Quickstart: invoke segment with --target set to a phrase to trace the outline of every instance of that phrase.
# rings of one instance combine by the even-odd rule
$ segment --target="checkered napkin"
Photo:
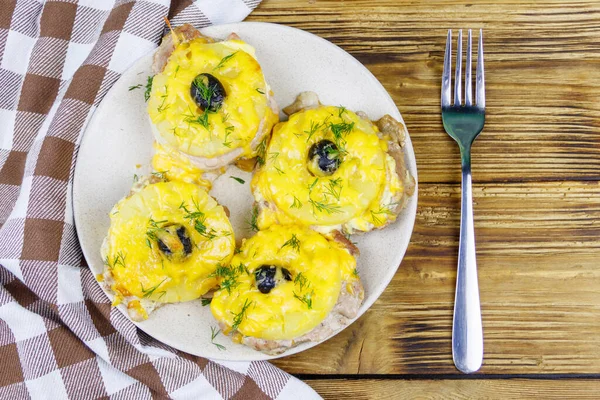
[[[265,362],[241,363],[216,362],[182,353],[158,342],[140,331],[109,303],[83,259],[74,228],[71,201],[72,176],[82,133],[93,112],[109,88],[134,61],[157,46],[164,29],[163,16],[168,16],[175,26],[188,21],[198,27],[243,20],[261,0],[185,0],[170,4],[169,0],[63,0],[0,0],[0,399],[42,398],[61,399],[170,397],[175,398],[241,398],[254,399],[319,397],[307,385]]]

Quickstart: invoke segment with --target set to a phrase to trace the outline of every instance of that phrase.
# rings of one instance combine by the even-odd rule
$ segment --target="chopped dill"
[[[298,208],[298,209],[302,207],[302,204],[300,200],[295,196],[293,196],[294,199],[292,205],[291,203],[290,208]]]
[[[171,106],[169,105],[165,107],[165,103],[168,97],[168,86],[166,85],[164,86],[165,90],[165,94],[161,96],[162,100],[161,104],[158,106],[157,110],[160,114],[161,113],[166,110]]]
[[[341,118],[342,118],[342,115],[346,112],[346,108],[345,107],[340,105],[338,108],[338,117]]]
[[[202,306],[207,306],[211,304],[212,298],[201,298],[201,302]]]
[[[146,245],[150,248],[152,248],[152,241],[158,240],[157,233],[164,230],[163,225],[168,222],[167,220],[155,221],[154,219],[150,218],[148,223],[148,227],[146,233]]]
[[[340,213],[341,213],[340,206],[335,205],[331,203],[325,203],[321,201],[316,201],[311,198],[309,198],[309,203],[312,205],[313,209],[313,213],[315,213],[315,210],[321,212],[326,212],[327,214]]]
[[[228,113],[224,113],[224,115],[222,117],[222,123],[225,124],[229,118],[230,116],[230,114]]]
[[[185,212],[184,218],[189,220],[193,225],[195,230],[201,235],[210,240],[214,239],[217,236],[215,232],[211,227],[210,231],[205,224],[206,218],[205,214],[199,210],[199,206],[196,200],[192,199],[196,211],[190,211],[184,202],[178,207]]]
[[[350,123],[342,122],[337,124],[329,123],[329,127],[334,137],[337,146],[342,149],[345,142],[344,138],[346,134],[350,133],[354,128],[354,122]]]
[[[140,283],[141,287],[141,289],[144,298],[151,296],[156,290],[159,287],[169,278],[164,278],[161,282],[151,288],[145,289],[144,288],[142,283]],[[162,297],[166,292],[163,292],[163,295],[160,296]]]
[[[245,184],[245,180],[242,179],[238,177],[232,176],[229,177],[233,179],[236,181],[241,184]]]
[[[206,129],[208,130],[210,125],[209,122],[208,118],[209,114],[208,110],[206,110],[199,115],[195,116],[191,114],[185,114],[185,120],[183,120],[189,124],[192,123],[201,125],[202,126]]]
[[[265,164],[265,159],[267,147],[267,137],[265,136],[261,142],[259,144],[257,148],[257,155],[256,159],[259,166],[261,166]]]
[[[300,251],[300,244],[301,244],[299,240],[294,233],[293,235],[292,233],[292,237],[282,245],[282,249],[288,246],[292,248],[298,252]]]
[[[325,187],[325,194],[328,194],[332,196],[338,201],[340,200],[340,197],[342,189],[342,185],[341,178],[338,178],[334,180],[329,180],[328,186]]]
[[[314,188],[318,182],[319,178],[315,178],[315,180],[310,184],[308,186],[309,193],[311,193]]]
[[[303,291],[306,286],[307,289],[310,285],[307,278],[304,276],[302,272],[301,272],[295,277],[294,282],[294,284],[299,286],[300,291]]]
[[[258,88],[254,89],[259,93],[264,95],[266,93]]]
[[[224,266],[220,264],[217,264],[217,267],[214,272],[209,275],[209,277],[214,277],[221,278],[220,288],[228,291],[228,293],[231,293],[231,289],[237,287],[239,283],[238,283],[237,279],[240,274],[240,270],[232,266]]]
[[[274,166],[274,167],[279,174],[281,175],[285,175],[285,172],[276,166]]]
[[[269,160],[273,160],[272,161],[276,160],[280,153],[278,152],[270,152],[269,155]]]
[[[293,293],[295,298],[304,303],[305,303],[308,309],[312,309],[312,297],[314,293],[314,291],[309,292],[311,293],[306,293],[301,296],[299,295],[295,292]]]
[[[231,141],[228,141],[229,136],[233,131],[235,128],[232,126],[228,126],[225,131],[225,136],[223,144],[223,146],[230,148],[232,143]]]
[[[131,86],[130,86],[128,90],[130,91],[141,88],[143,85],[141,84],[137,84],[139,85]]]
[[[177,76],[177,74],[180,68],[180,65],[177,65],[177,66],[174,73],[174,78],[178,77]]]
[[[217,329],[212,326],[211,327],[211,343],[217,347],[220,351],[225,350],[226,350],[226,347],[220,344],[214,342],[214,340],[218,335],[221,332],[220,329]]]
[[[139,181],[139,176],[136,174],[134,174],[133,181],[134,183]]]
[[[155,171],[150,174],[158,178],[163,180],[167,180],[166,174],[170,171],[167,170],[163,171]]]
[[[309,130],[308,131],[304,131],[308,136],[306,140],[308,143],[312,137],[323,125],[322,123],[316,123],[313,121],[311,121],[311,125]]]
[[[357,268],[354,268],[353,273],[354,276],[356,277],[360,276],[358,274],[358,272]]]
[[[383,223],[383,221],[377,216],[386,215],[392,215],[394,214],[392,210],[395,207],[400,203],[397,202],[393,202],[382,206],[377,210],[372,210],[370,211],[373,222],[377,225],[379,225]]]
[[[213,71],[215,71],[221,68],[237,53],[237,51],[235,52],[230,54],[222,58],[218,64],[214,69],[213,67]]]
[[[154,76],[148,76],[146,86],[145,84],[144,98],[146,102],[149,100],[152,88],[153,80]]]
[[[242,323],[248,308],[252,305],[252,301],[250,303],[248,299],[246,299],[242,308],[238,314],[234,314],[234,318],[232,328],[232,330],[237,330],[237,329],[241,323]]]
[[[247,222],[251,231],[257,232],[259,231],[258,224],[257,225],[259,212],[258,206],[254,205],[251,212],[250,220],[247,220]]]
[[[207,104],[206,111],[212,107],[212,101],[214,93],[215,87],[211,85],[204,82],[203,76],[199,76],[193,79],[192,85],[197,89],[200,96],[205,102]]]
[[[111,270],[112,269],[118,265],[120,265],[125,268],[125,255],[121,252],[123,251],[119,251],[114,257],[112,262],[111,264],[110,259],[107,255],[104,261],[104,264],[108,266]]]
[[[125,256],[122,251],[119,251],[115,257],[113,262],[113,266],[122,265],[120,266],[125,267]]]
[[[242,253],[242,249],[240,248],[236,248],[234,251],[234,255],[236,255]]]

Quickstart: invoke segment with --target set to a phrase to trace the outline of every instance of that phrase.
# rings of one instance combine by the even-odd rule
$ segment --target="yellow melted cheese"
[[[270,340],[293,339],[310,331],[321,323],[337,302],[342,282],[358,279],[354,273],[356,262],[346,249],[316,232],[302,227],[274,225],[267,230],[260,231],[253,237],[244,241],[239,254],[235,255],[229,268],[235,275],[234,285],[230,281],[226,290],[222,277],[220,281],[222,288],[216,292],[211,303],[211,310],[215,318],[231,330],[238,321],[237,331],[243,335]],[[267,294],[261,293],[256,286],[254,271],[263,265],[272,265],[285,268],[290,272],[292,281],[282,281]]]
[[[343,108],[324,106],[315,109],[307,110],[292,115],[288,121],[276,125],[266,155],[266,163],[255,175],[252,181],[252,187],[257,202],[267,201],[277,207],[263,207],[258,218],[258,225],[261,229],[276,223],[310,225],[324,232],[342,228],[349,232],[354,230],[365,231],[384,225],[397,217],[390,210],[396,206],[395,200],[402,195],[403,185],[395,170],[396,166],[394,159],[387,153],[387,137],[379,138],[377,127],[372,123]],[[339,169],[330,176],[316,177],[308,169],[308,153],[311,146],[324,139],[331,140],[345,151]],[[348,131],[336,137],[334,130],[347,126]]]
[[[138,299],[163,303],[169,303],[187,301],[198,298],[217,284],[216,278],[211,276],[219,263],[227,263],[233,255],[235,244],[233,230],[223,208],[203,190],[192,184],[180,182],[161,182],[147,185],[137,192],[123,199],[116,204],[110,214],[111,223],[103,251],[107,273],[111,280],[111,289],[116,293],[115,304],[126,298],[130,299],[128,306],[144,318],[148,318],[146,312]],[[185,227],[192,244],[191,254],[182,260],[167,257],[159,248],[156,238],[152,233],[161,234],[160,230],[173,224],[179,224]],[[205,229],[197,230],[199,220]],[[153,230],[152,220],[158,228]],[[187,212],[182,208],[182,204],[187,208]],[[189,218],[191,213],[195,213],[193,218]]]
[[[163,146],[156,142],[153,143],[155,153],[152,159],[152,166],[155,171],[162,173],[167,180],[172,181],[174,180],[191,183],[201,186],[208,191],[212,188],[212,184],[210,180],[203,178],[203,171],[192,164],[186,157],[182,157],[172,150]]]
[[[214,158],[237,149],[242,149],[240,157],[252,157],[256,155],[256,151],[252,149],[252,140],[260,128],[268,132],[278,119],[269,106],[270,91],[264,77],[260,66],[255,58],[253,48],[239,39],[212,43],[199,39],[179,44],[172,53],[167,64],[162,72],[154,76],[148,107],[149,116],[157,129],[164,144],[189,155],[206,158]],[[202,124],[194,121],[204,114],[191,97],[190,88],[195,77],[202,73],[209,73],[218,79],[224,87],[226,94],[222,107],[216,112],[208,112],[208,129]]]

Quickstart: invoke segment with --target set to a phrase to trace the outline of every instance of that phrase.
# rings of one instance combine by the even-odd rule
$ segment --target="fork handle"
[[[454,363],[457,369],[465,373],[471,373],[477,371],[481,366],[483,358],[483,336],[477,273],[473,212],[470,146],[466,148],[461,147],[462,169],[462,189],[460,235],[458,263],[452,335],[452,350]]]

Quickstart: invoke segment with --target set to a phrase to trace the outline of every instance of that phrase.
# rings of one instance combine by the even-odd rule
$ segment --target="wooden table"
[[[391,1],[264,0],[249,20],[280,23],[304,29],[337,44],[366,65],[388,90],[405,119],[416,153],[419,176],[419,204],[415,228],[406,257],[388,289],[362,318],[331,340],[311,350],[275,361],[276,365],[308,382],[325,398],[395,398],[428,397],[503,398],[600,397],[600,1],[536,1],[532,6],[523,1]],[[447,29],[484,28],[487,97],[486,128],[473,147],[474,208],[485,345],[484,365],[478,374],[468,376],[457,373],[451,358],[451,329],[456,271],[460,206],[460,160],[457,146],[443,130],[440,115],[440,84]]]

